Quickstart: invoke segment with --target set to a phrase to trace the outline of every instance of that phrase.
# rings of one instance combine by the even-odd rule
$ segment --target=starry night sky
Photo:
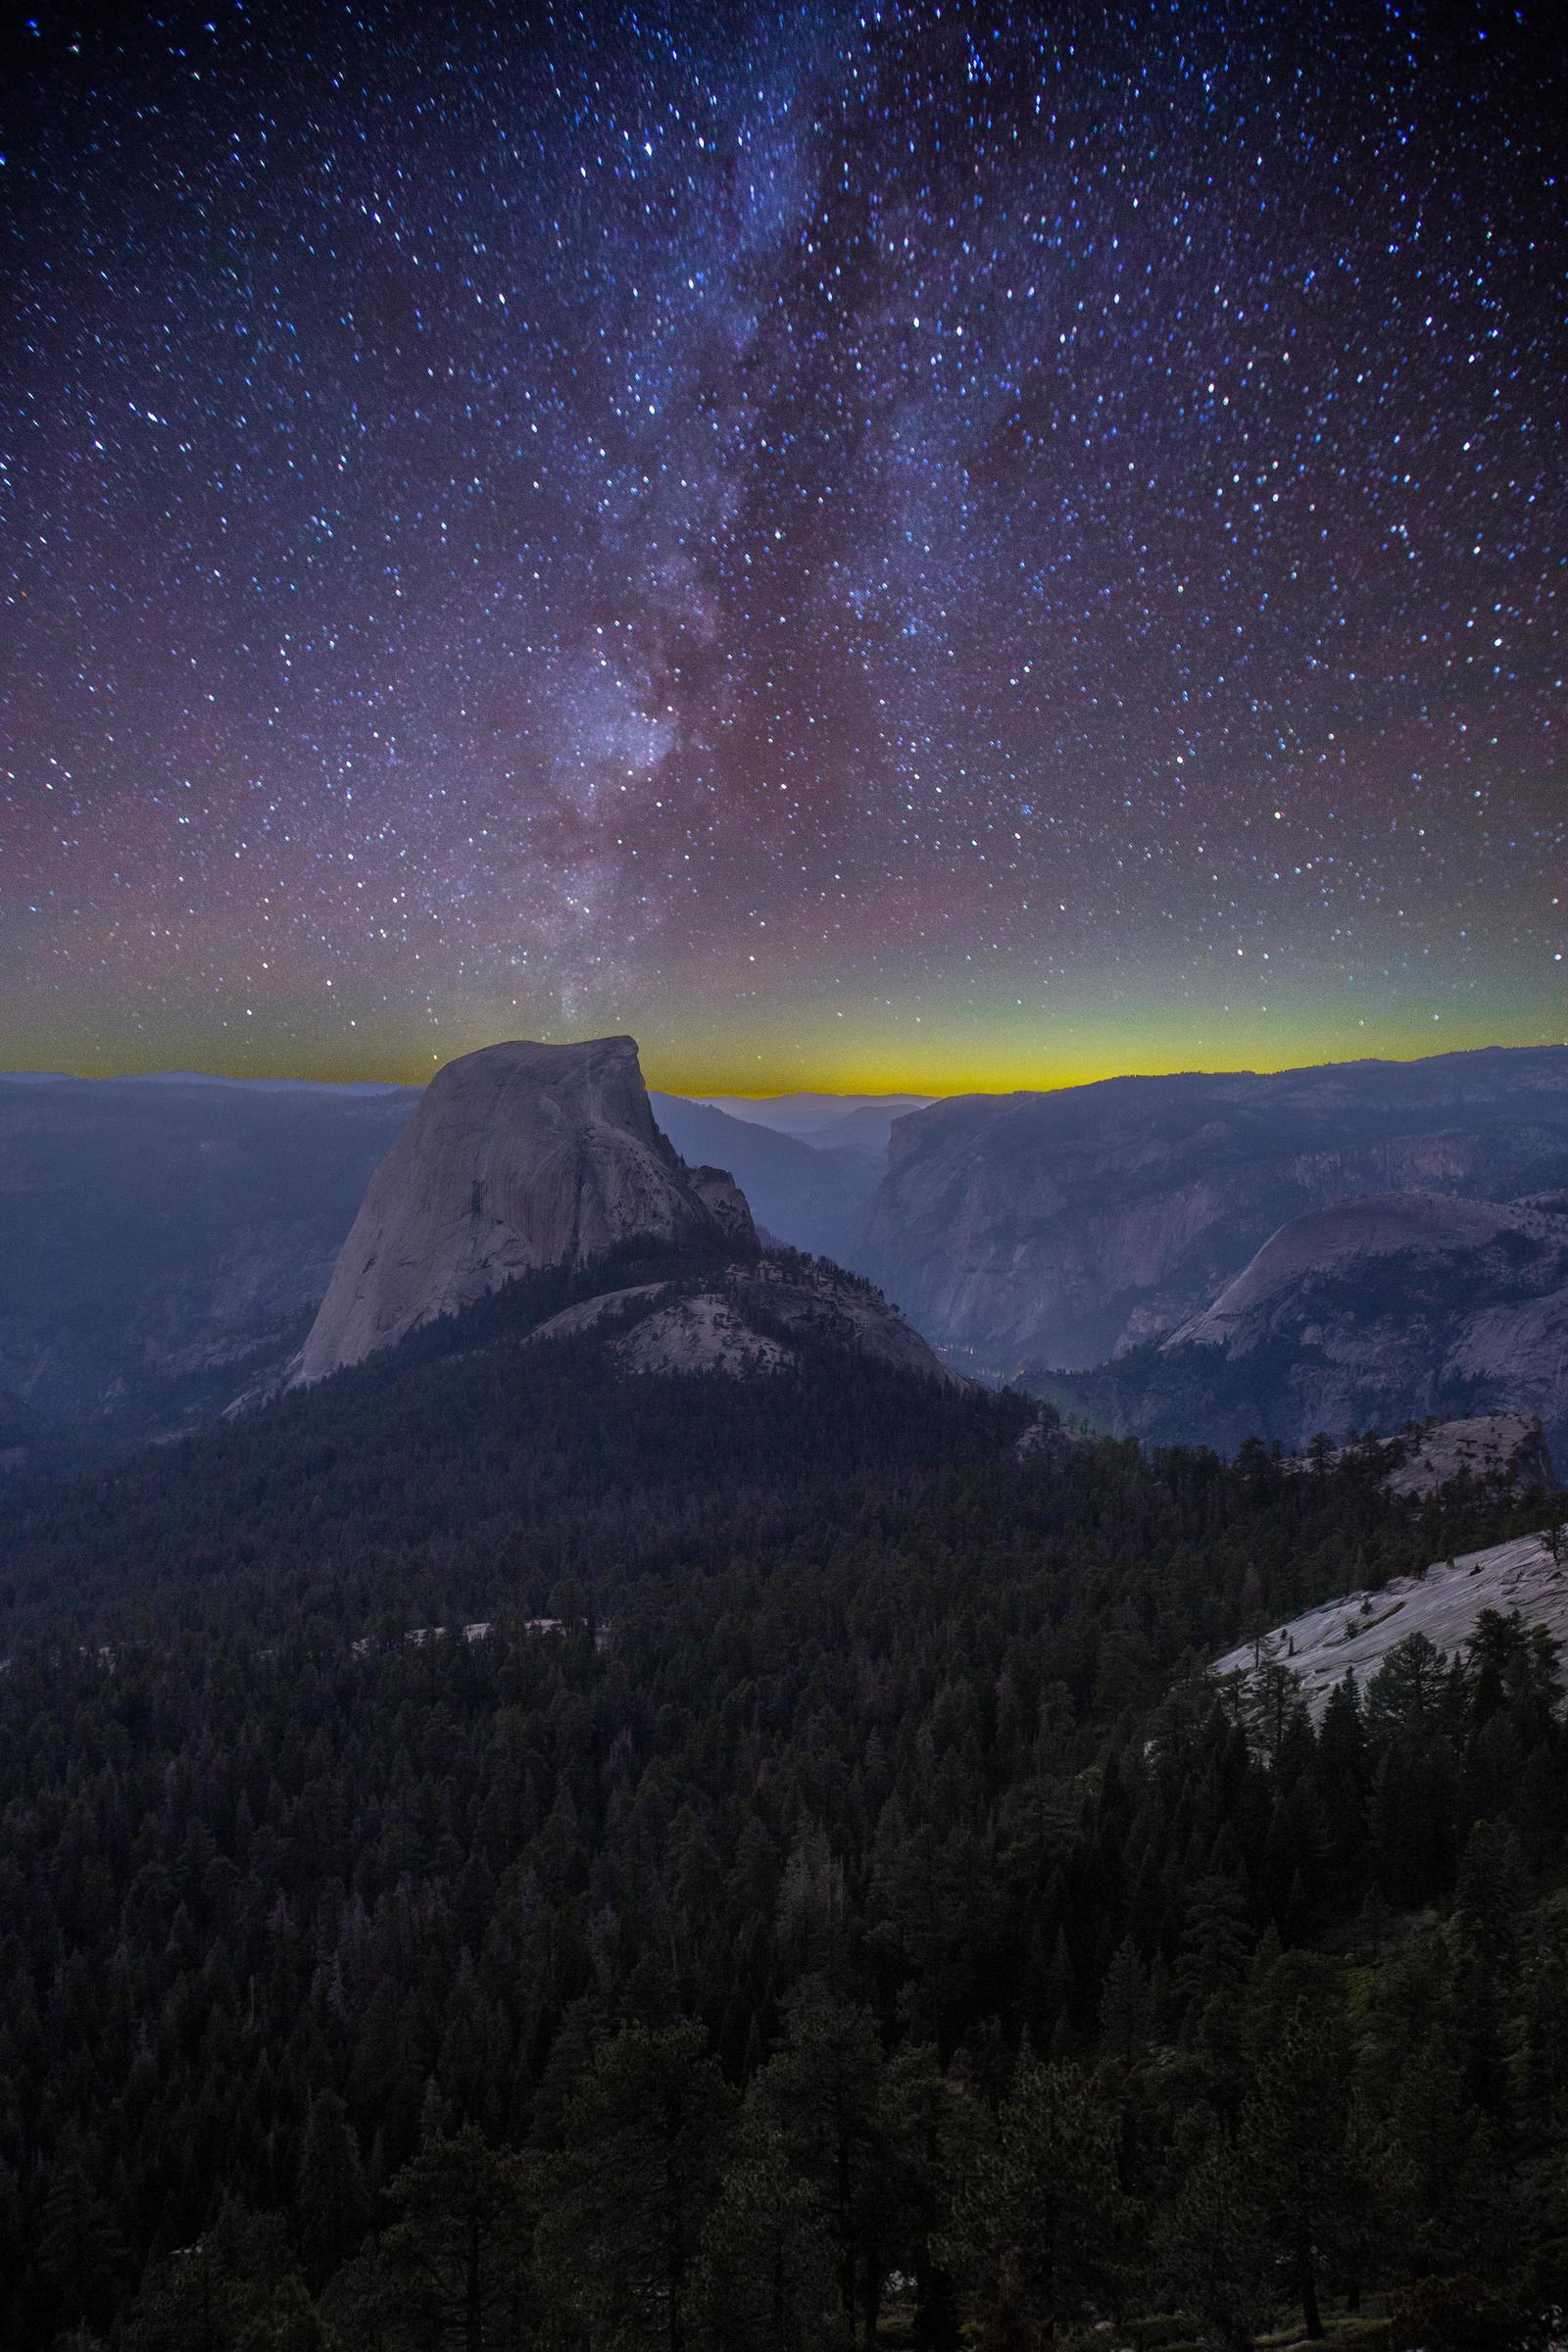
[[[1563,770],[1565,86],[1555,7],[969,6],[238,7],[43,13],[6,64],[0,361],[0,1065],[413,1077],[494,1037],[635,1032],[653,1081],[688,1090],[1042,1085],[1121,1070],[1280,1063],[1568,1037],[1568,789]]]

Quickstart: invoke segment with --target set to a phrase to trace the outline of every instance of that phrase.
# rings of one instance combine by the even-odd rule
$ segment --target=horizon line
[[[759,1104],[811,1094],[827,1101],[911,1099],[922,1104],[970,1098],[1067,1092],[1121,1082],[1153,1082],[1175,1078],[1266,1077],[1301,1071],[1385,1065],[1410,1067],[1429,1061],[1465,1058],[1487,1054],[1553,1053],[1568,1050],[1568,1039],[1544,1039],[1532,1044],[1488,1043],[1414,1054],[1386,1053],[1263,1064],[1175,1065],[1155,1070],[1107,1069],[1097,1074],[1010,1086],[981,1086],[960,1083],[948,1087],[836,1088],[804,1084],[754,1091],[734,1086],[692,1090],[646,1081],[649,1091],[713,1107],[717,1097]],[[279,1068],[243,1073],[168,1065],[96,1070],[55,1065],[14,1067],[0,1070],[0,1083],[172,1083],[316,1088],[367,1092],[421,1091],[430,1078],[326,1077]],[[573,1044],[594,1042],[586,1038],[544,1042]],[[453,1063],[484,1046],[449,1057]],[[490,1044],[521,1041],[493,1039]]]

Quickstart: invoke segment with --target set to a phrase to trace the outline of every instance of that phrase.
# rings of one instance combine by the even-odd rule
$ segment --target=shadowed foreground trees
[[[698,2026],[680,2025],[656,2031],[630,2026],[606,2046],[582,2081],[567,2111],[564,2145],[552,2167],[552,2188],[538,2239],[538,2263],[554,2305],[587,2341],[636,2352],[690,2352],[695,2336],[699,2251],[726,2170],[735,2102]]]
[[[141,2125],[106,2177],[78,2121],[55,2167],[12,2168],[0,2220],[42,2343],[85,2327],[141,2352],[282,2345],[363,2352],[558,2344],[607,2352],[829,2352],[875,2340],[892,2282],[921,2352],[1038,2352],[1099,2317],[1174,2307],[1236,2352],[1290,2302],[1312,2337],[1335,2307],[1393,2289],[1430,2334],[1525,2344],[1531,2316],[1568,2287],[1565,1857],[1527,1858],[1532,1764],[1562,1761],[1561,1707],[1519,1703],[1514,1820],[1481,1815],[1465,1832],[1439,1915],[1400,1919],[1381,1889],[1379,1848],[1304,1844],[1288,1884],[1274,1865],[1273,1823],[1353,1751],[1368,1823],[1382,1760],[1410,1732],[1379,1689],[1316,1730],[1301,1716],[1269,1763],[1225,1696],[1181,1689],[1103,1762],[1048,1766],[1004,1840],[988,1839],[985,1752],[940,1678],[920,1735],[861,1768],[883,1819],[963,1818],[990,1852],[968,1940],[983,2002],[943,2040],[908,2028],[931,2009],[917,1979],[886,1980],[876,1827],[845,1838],[844,1915],[824,1971],[794,1980],[759,1956],[789,1930],[784,1840],[774,1870],[733,1813],[733,1763],[677,1838],[664,1767],[630,1781],[590,1767],[572,1688],[612,1678],[602,1653],[553,1651],[546,1713],[524,1734],[503,1651],[401,1662],[384,1711],[392,1772],[361,1787],[400,1858],[325,1901],[307,1945],[286,1898],[259,1911],[255,1951],[220,1968],[183,1922],[196,1903],[231,1919],[232,1882],[188,1839],[155,1891],[142,1864],[120,1917],[165,1904],[166,2028],[156,2062],[126,2077]],[[133,2270],[136,2223],[172,2209],[115,2194],[139,2154],[196,2207],[201,2190],[159,2118],[182,2113],[227,2184],[211,2217]],[[1469,1788],[1494,1796],[1480,1672],[1465,1658],[1447,1668],[1428,1735],[1451,1754],[1458,1826]],[[0,2021],[13,2145],[24,2096],[43,2114],[91,2083],[43,2069],[42,2012],[24,1984]],[[453,1824],[521,1800],[532,1770],[544,1796],[527,1870],[489,1874]],[[291,1773],[302,1826],[349,1800],[323,1747],[256,1776],[255,1841]],[[235,2052],[227,2133],[200,2140],[213,2090],[201,2050]],[[832,1752],[820,1742],[795,1763],[816,1816]],[[232,1987],[243,1983],[265,2037],[248,2063]],[[596,1811],[624,1829],[598,1856],[586,1826]],[[574,1920],[585,1967],[562,1970],[562,1934]],[[71,1975],[57,1966],[49,2013],[63,2028]],[[699,1908],[671,1909],[665,1871],[679,1872]],[[431,1779],[410,1778],[411,1737],[422,1741]],[[1312,1944],[1296,1941],[1303,1916],[1331,1923]]]
[[[1077,2066],[1024,2060],[999,2114],[993,2145],[977,2162],[956,2201],[947,2246],[985,2352],[1034,2352],[1056,2341],[1059,2326],[1112,2302],[1119,2267],[1130,2252],[1136,2215],[1117,2179],[1113,2111],[1096,2084]]]
[[[342,2276],[327,2309],[345,2345],[372,2352],[481,2352],[484,2347],[523,2345],[534,2335],[540,2305],[534,2286],[533,2237],[537,2219],[536,2169],[518,2153],[491,2148],[471,2125],[453,2137],[430,2140],[393,2181],[388,2192],[390,2223],[372,2249]]]
[[[1200,1670],[1241,1626],[1513,1530],[1514,1505],[1472,1489],[1423,1506],[1389,1499],[1357,1456],[1320,1476],[1086,1443],[1019,1456],[1017,1400],[930,1390],[824,1352],[800,1382],[619,1385],[586,1352],[517,1349],[505,1295],[385,1362],[103,1482],[0,1501],[8,1580],[0,1672],[0,2342],[152,2352],[840,2352],[899,2333],[925,2352],[1036,2347],[1156,2310],[1234,2348],[1288,2311],[1308,2328],[1402,2296],[1415,2328],[1483,2328],[1515,2345],[1568,2289],[1568,1741],[1552,1646],[1499,1616],[1456,1658],[1413,1643],[1313,1722],[1278,1678],[1259,1707]]]

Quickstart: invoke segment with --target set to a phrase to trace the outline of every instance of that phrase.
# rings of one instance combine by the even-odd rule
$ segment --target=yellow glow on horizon
[[[1446,1053],[1500,1047],[1542,1047],[1568,1042],[1563,1031],[1541,1023],[1500,1024],[1478,1016],[1423,1023],[1333,1023],[1307,1017],[1288,1022],[1213,1018],[1122,1031],[1076,1024],[1066,1036],[1026,1039],[1000,1033],[959,1046],[950,1035],[912,1048],[906,1037],[876,1042],[846,1040],[841,1050],[804,1047],[797,1052],[736,1055],[668,1054],[645,1044],[641,1060],[650,1087],[678,1095],[725,1095],[756,1099],[799,1091],[846,1094],[917,1094],[936,1098],[962,1094],[1058,1091],[1119,1077],[1250,1070],[1258,1073],[1369,1059],[1407,1063]]]
[[[1547,1047],[1568,1041],[1544,1032],[1509,1035],[1454,1024],[1447,1036],[1274,1037],[1265,1051],[1256,1036],[1193,1035],[1187,1053],[1152,1041],[1144,1050],[976,1054],[960,1066],[947,1054],[872,1054],[847,1046],[843,1054],[737,1061],[641,1051],[645,1080],[653,1091],[688,1097],[725,1096],[757,1101],[791,1094],[948,1097],[1057,1091],[1126,1077],[1251,1071],[1259,1073],[1370,1059],[1407,1063],[1443,1054],[1497,1047]],[[46,1070],[79,1078],[154,1076],[176,1068],[223,1079],[294,1079],[325,1084],[375,1083],[421,1086],[447,1061],[518,1031],[468,1039],[423,1069],[396,1056],[352,1068],[330,1054],[226,1064],[220,1056],[143,1058],[115,1062],[57,1057],[34,1063],[8,1057],[11,1071]],[[559,1031],[546,1042],[568,1043]],[[611,1033],[585,1028],[581,1036]]]
[[[580,1008],[571,1021],[512,1004],[468,1007],[428,1026],[384,1028],[369,1006],[354,1006],[327,1027],[317,1005],[274,1002],[269,1021],[237,1036],[218,1020],[205,1034],[175,1024],[122,1023],[106,998],[100,1027],[86,1039],[13,1035],[0,1049],[4,1067],[62,1070],[84,1077],[199,1069],[220,1077],[423,1084],[449,1059],[511,1037],[556,1043],[621,1032],[637,1037],[649,1086],[678,1095],[760,1097],[788,1093],[958,1095],[1059,1090],[1118,1077],[1250,1070],[1263,1072],[1366,1059],[1410,1062],[1447,1052],[1561,1044],[1568,1036],[1562,988],[1471,1004],[1412,990],[1379,1004],[1359,990],[1318,987],[1263,1004],[1202,1004],[1146,980],[1138,1001],[1044,1004],[920,996],[841,1006],[837,993],[754,995],[718,1006],[688,991],[652,992],[642,1004],[610,998]]]

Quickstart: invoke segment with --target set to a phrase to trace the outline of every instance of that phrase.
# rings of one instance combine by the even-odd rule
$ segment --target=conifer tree
[[[1300,2302],[1306,2337],[1316,2341],[1325,2335],[1321,2299],[1324,2273],[1334,2267],[1352,2237],[1356,2215],[1371,2185],[1352,2169],[1349,2147],[1349,2059],[1329,2002],[1298,2002],[1261,2061],[1241,2120],[1240,2147],[1250,2174],[1260,2230],[1276,2261],[1276,2276]]]
[[[351,2267],[333,2312],[351,2345],[378,2352],[518,2352],[529,2340],[534,2303],[532,2257],[536,2197],[533,2170],[520,2156],[488,2146],[474,2126],[466,2126],[454,2136],[428,2141],[391,2184],[389,2195],[396,2217],[371,2256]]]
[[[952,2352],[958,2340],[956,2285],[939,2241],[957,2187],[984,2146],[989,2121],[975,2104],[961,2061],[944,2074],[932,2044],[908,2043],[888,2062],[880,2084],[881,2135],[889,2168],[890,2228],[898,2267],[914,2276],[916,2298],[912,2327],[915,2352]]]
[[[1162,2266],[1181,2302],[1203,2323],[1223,2352],[1249,2352],[1271,2308],[1269,2256],[1250,2171],[1241,2146],[1223,2136],[1213,2117],[1197,2108],[1184,2117],[1172,2150],[1171,2179],[1157,2218],[1156,2244]]]
[[[229,2200],[202,2237],[154,2264],[142,2281],[124,2337],[126,2352],[330,2352],[326,2332],[294,2267],[280,2216],[251,2213]]]
[[[844,2001],[817,1979],[798,1988],[787,2014],[783,2043],[758,2080],[755,2092],[756,2112],[776,2133],[794,2171],[808,2183],[835,2247],[842,2328],[846,2339],[853,2337],[856,2308],[866,2314],[866,2333],[873,2331],[883,2274],[882,2255],[889,2231],[887,2157],[882,2100],[884,2059],[874,2021],[867,2009]]]
[[[60,2315],[67,2321],[96,2323],[110,2315],[126,2253],[115,2217],[106,2200],[95,2190],[79,2161],[70,2159],[51,2178],[42,2200],[37,2251],[39,2268],[54,2290]]]
[[[1509,2237],[1506,2185],[1497,2145],[1455,2059],[1436,2036],[1418,2064],[1405,2070],[1391,2115],[1390,2201],[1396,2252],[1410,2278],[1442,2278],[1469,2272],[1485,2277],[1504,2261]]]
[[[341,2098],[328,2089],[313,2098],[303,2143],[295,2195],[297,2238],[307,2280],[318,2288],[358,2249],[369,2222],[370,2207],[359,2149]]]
[[[700,2027],[683,2025],[659,2031],[629,2026],[605,2046],[569,2103],[564,2148],[552,2171],[538,2240],[541,2278],[554,2309],[600,2345],[656,2352],[684,2352],[697,2340],[696,2273],[700,2244],[721,2180],[735,2105]]]
[[[792,2170],[778,2135],[749,2118],[702,2230],[694,2291],[694,2340],[708,2352],[813,2352],[831,2338],[838,2302],[833,2242],[820,2206],[808,2183]]]
[[[1113,2117],[1091,2079],[1075,2066],[1025,2061],[1001,2114],[995,2146],[976,2166],[956,2199],[946,2251],[963,2285],[965,2306],[987,2352],[1034,2352],[1056,2341],[1058,2328],[1110,2299],[1132,2216],[1116,2176]]]

